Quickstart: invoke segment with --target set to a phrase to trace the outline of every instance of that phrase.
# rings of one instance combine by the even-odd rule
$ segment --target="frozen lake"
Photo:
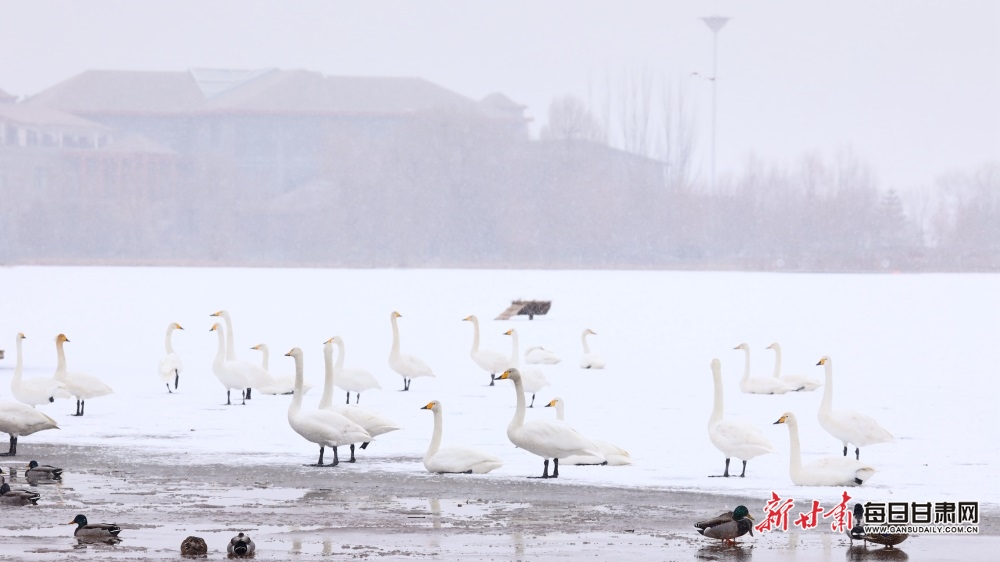
[[[820,356],[834,358],[835,408],[855,409],[873,416],[897,438],[895,443],[866,446],[860,455],[879,472],[851,496],[870,501],[970,501],[1000,505],[1000,492],[988,484],[1000,457],[998,427],[986,415],[995,409],[1000,378],[994,352],[1000,339],[1000,275],[974,274],[887,275],[648,272],[124,268],[17,267],[0,269],[0,345],[8,354],[0,364],[0,399],[9,400],[16,332],[24,332],[25,377],[50,376],[56,366],[54,335],[65,332],[69,370],[97,375],[116,390],[114,395],[88,401],[84,418],[70,417],[75,406],[65,399],[39,408],[56,418],[62,429],[21,438],[18,458],[29,459],[34,442],[120,448],[122,456],[170,451],[182,465],[221,461],[248,466],[314,463],[318,448],[291,431],[285,418],[290,397],[257,395],[245,406],[223,406],[226,392],[211,371],[217,343],[210,314],[222,308],[232,313],[239,358],[259,362],[255,344],[268,343],[272,373],[292,374],[293,362],[283,354],[296,345],[304,350],[307,381],[314,385],[304,404],[314,408],[322,393],[322,342],[337,334],[345,339],[347,366],[367,368],[383,387],[363,394],[360,403],[394,419],[405,429],[380,436],[348,471],[424,472],[420,459],[431,436],[432,414],[418,409],[434,398],[444,405],[444,444],[472,445],[503,458],[504,467],[480,478],[511,479],[540,474],[541,459],[512,446],[505,435],[516,401],[510,381],[487,387],[489,377],[469,357],[474,327],[461,320],[472,313],[480,317],[482,347],[510,353],[509,328],[519,331],[521,349],[540,344],[562,356],[561,364],[541,366],[552,385],[542,390],[527,419],[554,416],[553,409],[539,408],[555,396],[566,400],[567,421],[587,436],[614,443],[630,451],[635,465],[620,467],[562,467],[560,481],[743,494],[765,501],[773,490],[787,498],[839,500],[841,488],[797,488],[789,481],[787,428],[773,424],[785,410],[797,413],[805,461],[840,453],[841,443],[820,429],[816,416],[823,390],[772,396],[742,394],[738,388],[745,357],[734,346],[749,343],[753,376],[771,376],[773,365],[772,341],[782,344],[784,370],[823,379]],[[745,479],[707,478],[722,473],[724,458],[708,439],[706,425],[712,406],[711,358],[720,358],[725,388],[725,417],[753,423],[771,440],[778,452],[750,461]],[[422,357],[437,377],[414,379],[410,392],[400,392],[403,380],[386,364],[391,340],[390,312],[399,310],[402,351]],[[185,365],[178,393],[169,395],[156,373],[168,322],[182,324],[172,340]],[[550,314],[533,319],[493,320],[513,299],[552,299]],[[583,329],[592,328],[591,348],[608,362],[604,371],[579,369]]]

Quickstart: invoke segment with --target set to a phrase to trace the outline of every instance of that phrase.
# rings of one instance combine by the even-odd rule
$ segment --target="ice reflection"
[[[871,548],[864,545],[853,545],[848,548],[847,553],[847,560],[854,560],[887,561],[905,561],[909,559],[908,555],[904,551],[897,548],[891,548],[881,547]]]
[[[720,542],[720,543],[708,545],[698,549],[696,555],[698,559],[716,560],[737,561],[750,560],[752,557],[752,547],[746,546],[739,544],[731,545]]]

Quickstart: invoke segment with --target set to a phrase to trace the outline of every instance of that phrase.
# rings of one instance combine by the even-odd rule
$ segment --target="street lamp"
[[[717,95],[716,90],[718,81],[717,68],[717,43],[718,33],[730,18],[719,16],[710,16],[701,18],[713,33],[713,49],[712,86],[712,129],[711,152],[711,184],[714,189],[715,185],[716,153],[716,113]]]

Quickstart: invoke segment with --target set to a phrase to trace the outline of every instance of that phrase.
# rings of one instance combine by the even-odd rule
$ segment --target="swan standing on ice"
[[[480,328],[478,318],[474,315],[469,315],[462,321],[470,321],[474,327],[474,334],[472,346],[470,354],[475,363],[482,369],[490,374],[491,378],[490,386],[495,386],[495,378],[498,373],[501,373],[509,367],[514,365],[510,364],[508,357],[502,353],[496,351],[480,349]]]
[[[548,473],[549,459],[553,459],[554,468],[551,477],[558,478],[559,459],[574,456],[587,456],[602,457],[601,453],[596,445],[564,422],[556,420],[536,420],[525,422],[526,411],[524,393],[520,372],[515,367],[505,371],[498,379],[503,380],[509,379],[514,383],[516,394],[516,410],[514,416],[507,429],[508,438],[516,446],[543,458],[544,462],[542,478],[550,478]]]
[[[334,340],[340,338],[336,337],[324,342],[324,356],[325,370],[324,389],[318,409],[333,411],[345,417],[360,426],[373,438],[386,433],[400,429],[394,421],[374,411],[355,405],[333,405],[333,393],[335,382],[335,376],[340,374],[336,371],[332,357]],[[355,462],[355,446],[352,442],[350,446],[351,456],[349,462]],[[367,449],[368,442],[361,443],[361,449]]]
[[[533,394],[529,408],[533,408],[536,393],[550,384],[546,377],[539,369],[532,368],[519,371],[521,375],[522,385],[525,392]],[[512,350],[511,355],[508,361],[510,367],[519,368],[519,343],[518,334],[515,329],[510,329],[504,334],[512,337]]]
[[[589,347],[587,339],[587,335],[598,335],[589,328],[584,330],[581,337],[583,350],[583,355],[580,363],[580,367],[586,369],[603,369],[605,366],[605,360],[596,354],[592,353]]]
[[[338,450],[339,446],[372,441],[372,437],[361,427],[338,413],[328,410],[302,411],[303,355],[302,350],[297,347],[285,354],[295,359],[295,387],[292,401],[289,407],[287,416],[289,424],[294,431],[307,440],[320,445],[319,460],[314,466],[335,466],[339,465]],[[326,446],[333,448],[334,459],[332,464],[324,465],[323,458]]]
[[[10,438],[10,446],[7,453],[0,453],[0,456],[16,456],[18,437],[30,435],[39,431],[50,429],[59,429],[58,425],[51,417],[36,409],[20,402],[2,401],[0,405],[0,432],[7,433]]]
[[[248,385],[245,389],[244,400],[251,399],[251,388],[260,388],[272,386],[273,382],[268,372],[257,365],[239,359],[236,353],[234,343],[234,334],[231,316],[227,310],[219,310],[209,316],[216,317],[222,317],[226,325],[226,361],[231,364],[229,368],[239,371],[247,381]]]
[[[433,400],[420,409],[432,410],[434,417],[434,424],[432,438],[428,448],[423,457],[424,466],[431,473],[446,473],[485,474],[502,466],[502,461],[494,456],[469,447],[456,446],[440,448],[443,430],[442,407],[439,401]]]
[[[373,375],[367,370],[355,368],[344,368],[345,356],[345,343],[341,337],[335,336],[330,340],[338,346],[338,354],[336,364],[334,367],[335,375],[335,382],[336,386],[346,391],[346,404],[350,404],[350,392],[356,392],[356,405],[360,400],[360,393],[367,390],[376,389],[381,389],[380,385]]]
[[[178,323],[169,323],[166,332],[165,346],[166,356],[160,361],[159,368],[159,373],[161,378],[165,383],[169,393],[172,393],[170,386],[171,381],[174,385],[174,389],[177,389],[179,382],[179,374],[183,369],[183,365],[181,359],[175,352],[172,345],[172,334],[175,329],[184,330]]]
[[[876,472],[874,468],[859,461],[843,457],[824,457],[812,462],[805,466],[802,465],[798,427],[796,417],[791,412],[786,412],[774,424],[786,424],[789,430],[790,448],[790,478],[795,485],[804,486],[854,486],[863,484]]]
[[[402,317],[400,313],[395,311],[390,315],[393,333],[393,342],[389,357],[389,365],[396,372],[402,376],[404,384],[403,391],[408,391],[412,378],[428,376],[433,377],[435,376],[430,367],[422,360],[414,356],[400,353],[400,342],[399,331],[396,318]]]
[[[744,464],[740,476],[744,478],[746,466],[748,461],[760,455],[775,452],[771,444],[757,428],[749,424],[723,419],[723,386],[721,376],[721,362],[716,358],[711,361],[711,368],[713,376],[714,394],[713,409],[708,422],[708,433],[713,445],[725,454],[725,469],[723,477],[729,477],[730,459],[734,457],[741,459]]]
[[[791,375],[782,373],[782,353],[780,345],[776,342],[774,342],[766,348],[775,350],[775,358],[774,377],[778,378],[801,391],[813,391],[823,384],[816,379],[802,375]]]
[[[15,339],[16,357],[14,375],[11,384],[12,395],[18,400],[30,406],[54,402],[55,397],[69,397],[63,389],[63,384],[54,378],[40,378],[24,380],[23,375],[22,340],[26,339],[23,333],[18,333]]]
[[[594,457],[571,457],[562,459],[563,464],[579,465],[604,464],[615,466],[631,465],[632,463],[629,452],[617,446],[607,442],[594,439],[591,439],[601,452],[605,462],[594,462]],[[564,416],[564,401],[560,398],[555,398],[548,403],[545,407],[555,407],[558,421],[565,421]]]
[[[561,358],[553,352],[541,346],[531,346],[526,349],[524,354],[526,363],[531,364],[558,364],[561,360]]]
[[[750,394],[782,394],[793,391],[798,390],[799,387],[794,386],[781,379],[777,379],[773,377],[750,377],[750,346],[746,343],[742,343],[732,349],[737,350],[743,350],[745,354],[745,364],[744,373],[739,385],[742,392]]]
[[[219,323],[215,323],[210,329],[210,331],[216,331],[218,335],[218,349],[213,364],[213,372],[221,383],[227,390],[227,401],[226,405],[232,405],[230,398],[231,389],[237,389],[241,391],[242,405],[245,405],[245,396],[248,386],[248,382],[245,376],[240,372],[232,368],[226,358],[226,347],[224,330]]]
[[[55,340],[58,360],[55,375],[55,379],[62,383],[69,394],[77,398],[77,406],[75,416],[84,416],[85,400],[112,394],[113,390],[99,379],[89,374],[75,373],[68,373],[63,344],[71,341],[63,334],[58,334]]]
[[[269,367],[269,348],[266,344],[262,343],[252,347],[251,349],[261,351],[262,355],[261,367],[267,374],[269,380],[266,385],[257,387],[260,392],[269,395],[289,395],[293,393],[294,387],[294,375],[282,376],[275,376],[270,374]],[[311,385],[305,383],[303,387],[303,392],[306,393],[311,389]]]
[[[856,460],[860,459],[860,447],[872,444],[894,442],[894,437],[871,417],[853,410],[832,410],[833,392],[833,384],[832,361],[830,357],[824,355],[817,364],[825,367],[825,377],[823,397],[818,414],[819,423],[823,429],[843,443],[843,455],[847,456],[849,443],[856,445]]]

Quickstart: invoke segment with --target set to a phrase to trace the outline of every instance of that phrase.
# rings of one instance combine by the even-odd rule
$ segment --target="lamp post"
[[[715,187],[716,155],[716,141],[717,85],[718,80],[717,67],[717,43],[718,33],[730,18],[719,16],[710,16],[701,18],[713,33],[713,51],[712,82],[712,126],[710,182],[713,188]]]

